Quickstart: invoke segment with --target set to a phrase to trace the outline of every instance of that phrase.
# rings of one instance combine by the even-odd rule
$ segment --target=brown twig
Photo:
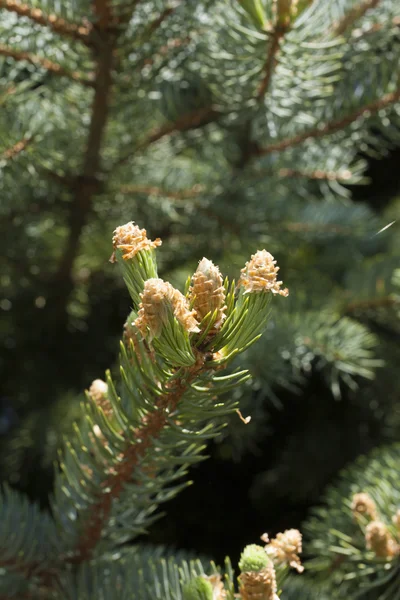
[[[108,477],[103,481],[97,503],[92,507],[76,552],[69,562],[76,564],[91,558],[93,550],[101,538],[104,526],[108,519],[112,508],[113,501],[119,498],[125,486],[132,478],[135,467],[141,462],[157,438],[166,426],[171,413],[173,413],[186,390],[197,376],[206,369],[205,364],[205,358],[204,354],[199,354],[198,359],[194,365],[185,369],[181,377],[175,381],[172,388],[158,399],[155,410],[148,415],[138,431],[137,439],[134,443],[128,442],[119,463]]]
[[[80,83],[86,86],[93,87],[93,81],[86,79],[79,73],[74,71],[70,71],[58,64],[45,58],[22,51],[14,50],[0,43],[0,55],[12,58],[17,61],[26,61],[35,66],[43,68],[48,71],[62,77],[67,77]]]
[[[389,308],[400,304],[399,299],[394,296],[389,295],[384,297],[366,300],[361,300],[352,302],[347,305],[345,309],[345,313],[352,313],[360,311],[372,310],[382,308]]]
[[[207,107],[196,110],[181,117],[174,121],[154,130],[145,138],[123,155],[114,163],[113,168],[118,167],[134,156],[137,152],[145,149],[152,144],[167,136],[186,131],[205,125],[214,121],[221,115],[211,107]]]
[[[353,174],[350,170],[346,169],[339,171],[324,171],[319,169],[312,171],[303,171],[296,169],[282,168],[277,171],[279,177],[286,178],[303,178],[319,180],[338,181],[348,181],[352,178]]]
[[[264,97],[267,92],[269,88],[272,77],[273,71],[275,67],[277,60],[276,58],[280,48],[280,42],[288,28],[278,27],[274,29],[274,30],[271,36],[266,60],[264,67],[264,75],[260,85],[257,93],[257,97],[259,100]]]
[[[205,187],[201,185],[196,185],[189,189],[176,191],[168,190],[153,186],[129,185],[125,185],[118,189],[121,194],[139,194],[150,195],[158,197],[164,197],[176,200],[183,200],[198,197],[205,189]]]
[[[284,150],[298,145],[309,139],[315,139],[329,135],[341,130],[352,124],[359,118],[367,114],[373,114],[384,108],[389,106],[400,99],[400,88],[393,92],[387,93],[382,97],[358,109],[352,113],[336,121],[330,122],[308,130],[297,135],[269,145],[265,147],[259,147],[255,148],[254,154],[260,156],[266,155],[270,153]]]
[[[10,160],[14,159],[18,155],[25,150],[28,146],[33,140],[35,136],[29,136],[31,137],[26,137],[19,141],[11,147],[1,153],[0,157],[3,159]]]
[[[27,4],[21,3],[15,0],[0,0],[0,9],[2,8],[15,13],[22,17],[26,17],[38,24],[48,27],[56,33],[78,40],[88,45],[90,44],[90,39],[91,27],[88,25],[71,23],[62,18],[61,18],[54,14],[45,15],[42,10],[28,6]]]
[[[364,0],[357,5],[352,8],[342,19],[335,23],[333,27],[333,31],[334,35],[343,35],[349,28],[353,26],[356,21],[364,16],[366,12],[378,6],[381,0]]]

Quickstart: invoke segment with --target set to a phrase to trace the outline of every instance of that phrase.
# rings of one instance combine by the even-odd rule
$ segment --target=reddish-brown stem
[[[341,35],[343,34],[354,25],[355,22],[364,16],[366,12],[378,6],[381,0],[365,0],[354,6],[341,20],[334,24],[333,29],[334,35]]]
[[[349,181],[352,177],[352,173],[350,170],[346,169],[339,171],[324,171],[319,169],[312,171],[303,171],[296,169],[282,168],[278,170],[278,176],[284,178],[302,178],[319,180],[338,181]]]
[[[268,47],[267,57],[264,68],[264,75],[258,90],[257,97],[260,100],[267,92],[269,88],[276,62],[276,58],[280,48],[280,42],[286,31],[286,28],[282,27],[276,27],[271,36],[270,43]]]
[[[2,8],[15,13],[22,17],[26,17],[38,24],[48,27],[56,33],[81,41],[86,44],[90,44],[89,38],[91,31],[91,27],[88,25],[70,23],[64,19],[54,14],[47,15],[41,10],[37,8],[33,8],[24,3],[13,0],[0,0],[0,9]]]
[[[33,140],[35,136],[31,136],[22,139],[16,143],[11,147],[4,151],[0,155],[2,159],[11,160],[24,151]]]
[[[393,92],[387,93],[382,97],[368,104],[361,107],[352,113],[340,119],[325,124],[319,127],[312,128],[297,135],[263,147],[259,147],[255,149],[254,154],[260,156],[266,155],[273,152],[278,152],[298,145],[309,139],[315,139],[329,135],[346,128],[362,116],[375,113],[382,109],[387,107],[396,102],[400,99],[400,88]]]
[[[80,83],[86,86],[93,87],[95,82],[85,78],[80,73],[68,70],[57,63],[30,53],[22,51],[14,50],[0,43],[0,55],[12,58],[17,61],[25,61],[37,67],[40,67],[58,76],[67,77]]]
[[[97,502],[91,509],[76,551],[70,562],[76,564],[89,559],[94,549],[101,538],[104,527],[110,515],[113,501],[118,499],[126,483],[132,479],[134,470],[152,446],[154,441],[164,429],[171,414],[176,408],[187,388],[200,373],[206,369],[204,355],[199,354],[198,359],[193,366],[185,369],[182,377],[176,380],[170,390],[159,398],[154,411],[147,415],[138,431],[137,440],[133,443],[128,442],[119,464],[107,478],[103,481]]]

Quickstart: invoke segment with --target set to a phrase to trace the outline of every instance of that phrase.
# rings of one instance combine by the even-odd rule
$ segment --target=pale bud
[[[147,238],[147,233],[145,229],[141,229],[131,221],[126,224],[118,227],[114,230],[113,241],[114,250],[120,249],[124,260],[128,260],[134,257],[139,251],[152,249],[162,244],[161,239],[157,238],[154,242]],[[115,251],[110,259],[111,262],[115,262]]]
[[[277,274],[280,268],[276,266],[276,261],[272,255],[264,249],[256,252],[246,264],[242,270],[238,285],[243,287],[246,293],[266,291],[270,291],[274,294],[278,294],[284,296],[288,296],[289,292],[287,288],[281,290],[282,281],[277,281]]]
[[[399,546],[398,546],[388,530],[386,525],[381,521],[376,520],[371,522],[367,525],[365,533],[366,547],[374,552],[377,557],[387,558],[392,557],[399,553]]]
[[[271,561],[260,571],[246,571],[241,573],[238,579],[239,581],[239,590],[242,600],[277,600],[276,592],[277,592],[276,576],[274,567]]]
[[[370,520],[376,520],[378,516],[376,505],[375,503],[369,494],[362,492],[353,495],[351,508],[355,519],[358,520],[362,517],[366,517]]]
[[[209,313],[213,314],[217,310],[217,315],[212,329],[214,332],[220,328],[225,318],[225,290],[223,284],[223,279],[218,267],[213,264],[210,260],[204,258],[199,262],[199,266],[193,276],[189,297],[192,302],[198,320],[200,321]]]
[[[302,553],[302,534],[296,529],[290,529],[282,533],[278,533],[276,537],[271,540],[265,548],[267,553],[277,565],[287,565],[295,569],[300,573],[304,570],[304,568],[298,555]]]
[[[108,387],[107,383],[100,379],[95,379],[92,383],[88,391],[89,396],[98,407],[102,409],[104,413],[107,417],[111,417],[113,413],[113,409],[107,394],[108,394]]]
[[[194,311],[190,311],[187,300],[180,291],[175,289],[170,283],[156,278],[146,280],[141,298],[140,309],[135,324],[145,338],[149,329],[149,340],[160,336],[163,327],[168,321],[172,314],[187,332],[198,332],[199,330]]]

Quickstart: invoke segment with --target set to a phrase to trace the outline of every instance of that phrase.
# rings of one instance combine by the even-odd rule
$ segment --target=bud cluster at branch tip
[[[239,562],[239,568],[241,571],[239,578],[239,590],[242,600],[280,600],[276,594],[277,589],[275,569],[273,564],[262,547],[254,544],[245,547]]]
[[[398,545],[391,535],[386,525],[382,521],[376,520],[371,522],[366,526],[365,535],[366,547],[374,552],[377,557],[385,558],[389,558],[399,554],[399,547]]]
[[[226,317],[225,313],[226,309],[225,300],[226,295],[222,277],[218,267],[213,264],[213,262],[204,257],[199,263],[198,267],[192,278],[192,284],[189,291],[189,298],[194,308],[197,319],[200,321],[208,314],[216,314],[212,329],[209,334],[215,333],[221,326]]]
[[[107,383],[100,379],[95,379],[92,383],[88,391],[88,395],[97,406],[102,409],[105,415],[110,418],[113,413],[113,409],[110,401],[108,397],[108,387]]]
[[[265,250],[261,250],[256,252],[241,271],[241,275],[237,286],[244,288],[244,293],[250,293],[266,291],[270,291],[274,294],[278,294],[286,297],[290,294],[287,288],[281,289],[282,281],[277,281],[277,274],[280,268],[276,266],[276,261],[271,254]]]
[[[352,501],[351,507],[354,517],[357,521],[364,517],[370,520],[375,520],[378,518],[378,514],[376,505],[374,501],[368,493],[362,492],[354,494]]]
[[[267,543],[265,550],[266,552],[277,566],[289,566],[295,569],[300,573],[303,572],[304,568],[298,555],[302,553],[302,534],[296,529],[291,529],[279,534],[269,542],[267,534],[262,534],[264,535],[260,538]]]
[[[147,233],[145,229],[141,229],[132,222],[127,223],[127,224],[120,226],[115,229],[112,241],[113,242],[114,252],[110,259],[111,262],[115,262],[115,250],[118,249],[122,250],[123,259],[128,260],[134,257],[139,251],[154,248],[161,245],[162,241],[158,238],[153,241],[147,238]]]

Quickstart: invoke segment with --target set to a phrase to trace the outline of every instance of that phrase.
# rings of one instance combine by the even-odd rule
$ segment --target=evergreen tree
[[[0,100],[2,261],[3,313],[2,381],[12,372],[5,390],[3,417],[5,431],[16,418],[24,420],[15,439],[5,443],[3,473],[13,473],[16,444],[20,461],[36,461],[31,438],[40,442],[51,418],[58,433],[50,442],[49,457],[62,434],[58,422],[68,399],[113,359],[116,333],[128,303],[109,259],[111,233],[119,223],[133,219],[164,240],[159,272],[171,282],[162,290],[145,287],[145,281],[158,279],[153,258],[120,260],[135,312],[146,293],[156,292],[170,303],[163,324],[146,321],[144,313],[129,318],[121,351],[122,391],[115,392],[111,379],[92,390],[83,409],[74,404],[79,424],[69,436],[55,481],[51,518],[6,487],[3,497],[1,534],[3,594],[90,598],[133,597],[218,597],[222,592],[216,570],[205,583],[203,565],[180,558],[163,559],[159,549],[125,546],[150,524],[152,511],[180,489],[177,479],[198,456],[203,443],[230,422],[224,444],[230,454],[261,443],[272,404],[284,404],[285,390],[305,390],[311,375],[318,378],[317,397],[311,391],[297,412],[313,411],[303,422],[302,436],[286,431],[285,442],[254,483],[253,497],[276,502],[319,500],[321,488],[344,463],[377,444],[397,440],[399,302],[398,269],[400,251],[395,200],[379,213],[351,199],[351,187],[365,182],[366,157],[382,157],[400,143],[400,16],[397,0],[183,0],[83,0],[79,2],[0,0]],[[322,551],[320,541],[332,524],[324,512],[310,528],[310,554],[318,554],[333,594],[358,594],[361,571],[370,598],[395,599],[397,550],[379,556],[367,535],[370,523],[350,515],[354,494],[368,494],[376,506],[376,522],[385,524],[388,544],[396,548],[398,533],[389,521],[397,510],[388,475],[382,502],[366,474],[366,481],[332,491],[341,522],[340,535]],[[186,278],[203,255],[216,260],[229,278],[236,276],[246,257],[265,246],[277,256],[291,293],[267,321],[264,304],[251,309],[250,301],[219,284],[213,306],[189,308],[184,332],[175,305],[185,304],[171,284],[184,290]],[[157,419],[157,399],[182,385],[186,392],[176,405],[178,424],[165,415],[160,438],[147,434],[148,456],[133,449],[135,473],[121,476],[125,462],[120,455],[136,430]],[[214,357],[209,371],[194,373],[197,348],[208,342],[214,353],[227,348],[221,364],[233,360],[228,376],[210,373],[219,365]],[[268,583],[263,598],[279,592],[284,577],[274,555],[250,584]],[[325,587],[310,574],[286,587],[282,594],[311,594]],[[247,350],[236,366],[235,358],[259,333],[258,315],[266,329],[260,342]],[[233,409],[239,400],[242,412],[253,416],[252,426],[244,427]],[[326,450],[339,445],[347,441],[326,468]],[[350,556],[332,576],[330,564],[336,557]],[[238,587],[243,598],[252,597],[242,576]],[[383,450],[380,459],[389,473],[394,464]],[[233,574],[228,564],[226,594],[232,594]],[[251,370],[253,381],[236,388],[246,378],[243,365]],[[305,467],[301,474],[293,461],[300,456]],[[218,302],[223,292],[228,299],[226,312]],[[208,263],[201,262],[203,276],[211,277]],[[225,392],[220,403],[213,402],[216,391]],[[138,318],[141,335],[130,332]],[[349,472],[354,483],[362,467]],[[355,550],[345,545],[356,536]],[[13,397],[14,415],[6,397]]]

